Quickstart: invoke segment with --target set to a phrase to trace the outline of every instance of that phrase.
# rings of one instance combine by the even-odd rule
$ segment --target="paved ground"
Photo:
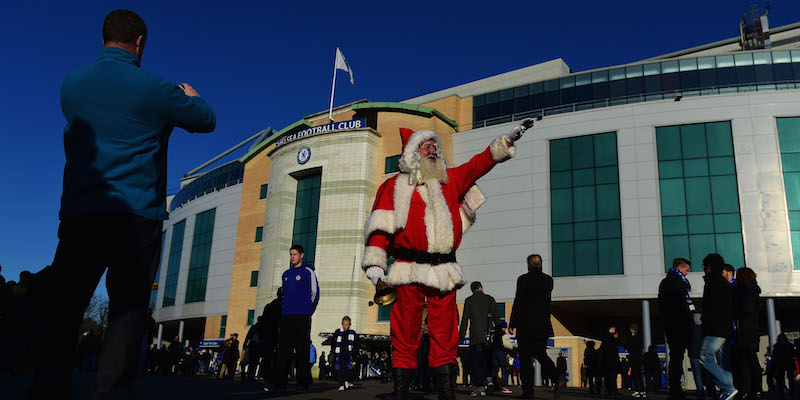
[[[344,392],[338,392],[334,382],[318,382],[313,385],[311,392],[303,394],[296,393],[292,385],[286,393],[265,393],[262,389],[262,385],[255,383],[244,384],[239,381],[221,381],[206,377],[185,378],[179,377],[148,376],[137,380],[132,393],[131,399],[162,400],[188,399],[193,400],[220,399],[249,400],[278,398],[318,400],[355,399],[391,400],[392,384],[382,384],[377,381],[358,383],[352,388]],[[0,398],[4,400],[24,399],[31,380],[30,373],[10,378],[0,379]],[[88,398],[88,388],[92,375],[85,373],[74,373],[74,383],[73,398],[82,400]],[[590,396],[586,391],[578,389],[566,389],[560,400],[573,400],[602,399],[598,396]],[[522,391],[518,388],[514,388],[514,394],[489,393],[486,399],[516,398]],[[552,390],[537,388],[535,397],[540,400],[553,400]],[[432,400],[436,398],[435,394],[427,394],[412,391],[411,399],[425,399]],[[458,385],[458,399],[470,399],[468,389]],[[648,399],[664,400],[666,396],[650,395]]]

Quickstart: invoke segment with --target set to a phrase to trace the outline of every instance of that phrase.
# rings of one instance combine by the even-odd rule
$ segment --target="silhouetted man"
[[[554,335],[551,320],[551,299],[553,287],[553,278],[543,272],[541,257],[537,254],[532,254],[527,259],[528,272],[518,278],[515,297],[511,314],[509,327],[516,330],[516,339],[518,343],[523,391],[521,398],[526,399],[532,399],[534,388],[532,362],[532,357],[542,365],[542,377],[556,380],[555,398],[559,396],[559,386],[557,378],[555,365],[546,352],[547,340]]]
[[[162,221],[166,219],[167,142],[173,129],[179,127],[191,132],[212,132],[216,123],[214,112],[190,85],[179,85],[142,71],[140,65],[147,37],[145,22],[131,10],[116,10],[107,15],[103,25],[103,48],[95,63],[71,73],[62,84],[60,102],[67,123],[64,132],[65,163],[58,235],[59,243],[48,279],[50,287],[45,296],[50,304],[58,304],[58,311],[46,318],[47,346],[40,346],[42,363],[37,366],[31,393],[32,398],[69,398],[71,394],[71,370],[74,349],[81,318],[101,277],[108,267],[106,282],[109,298],[109,326],[101,348],[93,394],[94,398],[119,397],[126,393],[131,382],[139,345],[145,329],[150,294],[161,251]]]

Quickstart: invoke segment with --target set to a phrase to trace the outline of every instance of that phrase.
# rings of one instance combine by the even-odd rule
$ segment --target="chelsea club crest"
[[[297,158],[298,163],[302,165],[309,161],[309,160],[311,156],[311,152],[310,148],[304,146],[298,151]]]

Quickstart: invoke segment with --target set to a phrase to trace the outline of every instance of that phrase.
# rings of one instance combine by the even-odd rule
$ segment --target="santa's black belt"
[[[437,265],[447,263],[456,262],[455,252],[445,254],[441,253],[431,253],[402,248],[396,248],[392,250],[392,255],[396,260],[412,262],[420,264],[424,264]]]

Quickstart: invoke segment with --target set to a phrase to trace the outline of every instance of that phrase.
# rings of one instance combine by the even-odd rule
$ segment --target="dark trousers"
[[[642,367],[642,359],[630,359],[631,376],[630,375],[634,391],[641,392],[645,392],[646,388],[644,383]]]
[[[520,361],[521,378],[523,389],[523,396],[533,396],[534,380],[534,372],[532,362],[534,358],[541,364],[542,372],[542,379],[547,378],[554,379],[556,370],[554,363],[546,353],[547,339],[523,339],[517,338]]]
[[[255,381],[257,368],[261,357],[261,350],[258,346],[254,346],[249,348],[248,358],[248,367],[246,375],[246,381]]]
[[[470,351],[472,358],[471,379],[473,386],[478,387],[485,386],[486,377],[489,364],[489,354],[490,350],[486,344],[470,345]]]
[[[347,355],[343,355],[338,358],[337,362],[338,366],[337,375],[337,379],[339,386],[344,386],[345,382],[349,381],[348,379],[349,365],[347,361],[348,357]]]
[[[681,340],[671,340],[668,336],[667,340],[669,345],[670,357],[670,361],[668,367],[668,383],[670,396],[674,399],[681,399],[685,397],[683,394],[681,387],[681,377],[683,373],[683,360],[688,344]]]
[[[753,398],[757,398],[757,394],[761,389],[761,368],[756,351],[751,351],[733,348],[733,367],[736,372],[734,375],[734,386],[744,395],[749,395]]]
[[[609,395],[615,395],[618,393],[617,384],[617,376],[619,373],[619,364],[613,364],[605,367],[604,373],[604,377],[606,392]]]
[[[658,392],[660,388],[661,384],[660,373],[657,371],[652,372],[648,371],[646,375],[646,392]]]
[[[588,383],[590,394],[601,394],[602,387],[601,383],[602,379],[600,372],[593,372],[589,374]]]
[[[92,390],[92,398],[122,397],[127,393],[135,375],[137,352],[145,331],[150,294],[161,251],[162,222],[124,213],[112,213],[67,217],[62,219],[58,232],[59,242],[52,265],[39,274],[43,298],[37,299],[36,303],[44,302],[48,308],[39,310],[42,330],[47,335],[40,340],[48,345],[37,346],[35,359],[43,361],[36,365],[31,394],[32,399],[71,398],[72,369],[76,342],[83,315],[102,276],[107,269],[106,285],[109,298],[109,324],[99,352],[98,370]]]
[[[279,388],[286,388],[288,384],[288,376],[290,372],[292,355],[294,352],[294,358],[296,369],[297,386],[307,388],[310,386],[312,380],[310,372],[310,340],[311,316],[307,315],[282,315],[280,323],[280,327],[278,351],[276,366],[276,383]]]
[[[274,370],[272,362],[276,352],[276,346],[272,343],[266,343],[262,349],[261,360],[261,374],[265,385],[275,382]]]
[[[491,374],[496,383],[497,388],[503,388],[508,386],[508,371],[509,367],[507,359],[505,357],[506,353],[505,350],[495,350],[492,351],[491,360]]]

